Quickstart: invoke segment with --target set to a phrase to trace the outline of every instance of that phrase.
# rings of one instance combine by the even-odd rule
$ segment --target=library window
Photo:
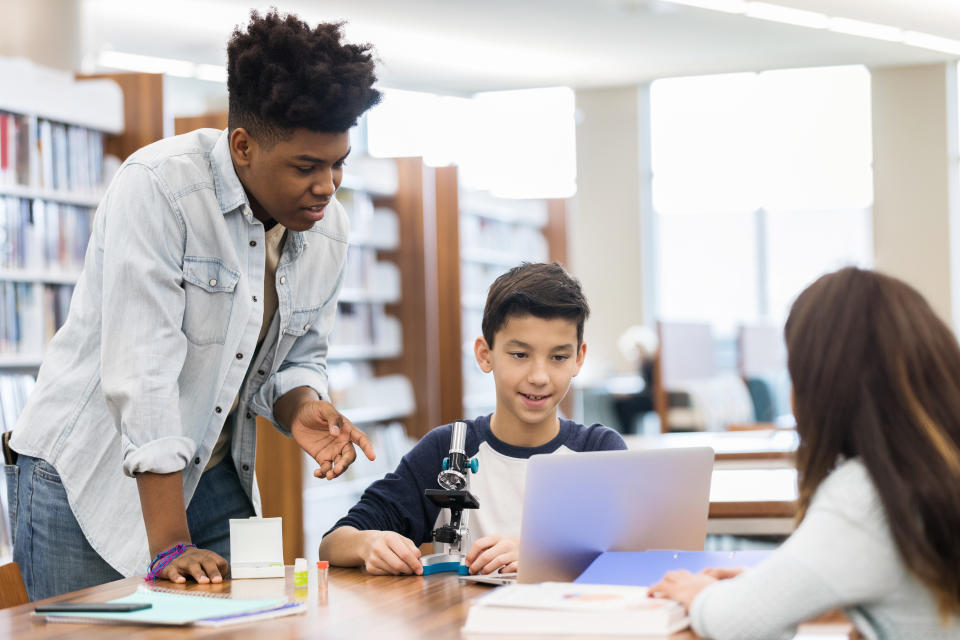
[[[732,336],[741,323],[762,320],[782,323],[795,296],[820,274],[848,265],[872,265],[872,196],[870,76],[863,66],[761,72],[659,80],[651,85],[651,153],[655,265],[654,283],[657,315],[660,319],[710,321],[718,335]]]
[[[552,88],[478,93],[468,98],[386,89],[382,103],[371,110],[367,117],[367,141],[370,154],[379,157],[422,156],[430,166],[458,164],[461,182],[468,188],[487,191],[500,198],[562,198],[572,196],[576,190],[574,92],[566,87]]]

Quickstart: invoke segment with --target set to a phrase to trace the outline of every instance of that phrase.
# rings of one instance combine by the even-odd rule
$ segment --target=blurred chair
[[[18,564],[14,562],[11,562],[6,564],[0,565],[0,609],[16,606],[28,603],[29,599]]]
[[[654,366],[654,405],[660,417],[661,431],[717,431],[726,429],[730,425],[750,424],[754,422],[754,412],[748,389],[736,373],[718,371],[715,362],[716,349],[711,326],[705,323],[673,322],[660,321],[658,327],[660,348]]]
[[[751,395],[755,410],[755,418],[758,423],[769,423],[764,426],[793,426],[792,411],[790,404],[790,393],[791,385],[787,368],[786,351],[782,328],[771,323],[749,323],[741,326],[738,338],[738,367]]]

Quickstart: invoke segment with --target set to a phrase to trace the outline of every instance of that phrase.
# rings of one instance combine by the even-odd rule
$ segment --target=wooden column
[[[174,135],[178,135],[196,130],[196,129],[205,128],[223,129],[227,127],[228,117],[228,112],[218,112],[198,116],[184,117],[179,117],[174,119]]]
[[[135,151],[164,137],[163,88],[163,75],[143,73],[117,73],[113,74],[79,75],[77,79],[96,78],[108,78],[118,83],[123,92],[125,121],[124,132],[119,135],[106,137],[105,152],[124,160]]]
[[[279,432],[267,419],[257,417],[256,477],[260,492],[263,517],[282,517],[284,564],[292,564],[297,557],[315,558],[316,550],[304,550],[303,515],[303,478],[302,451],[295,441]]]
[[[549,250],[549,259],[562,265],[569,270],[568,262],[567,235],[567,201],[563,199],[547,199],[548,221],[544,233],[547,239]]]
[[[415,411],[405,422],[407,433],[416,439],[441,423],[440,382],[441,374],[437,361],[437,345],[438,319],[436,315],[436,297],[435,198],[433,169],[424,169],[420,158],[402,158],[398,160],[398,193],[391,198],[375,199],[375,205],[392,207],[398,215],[400,240],[399,247],[394,251],[382,251],[380,256],[397,264],[401,274],[401,303],[388,306],[387,311],[401,321],[403,338],[403,355],[398,359],[378,361],[375,368],[376,376],[397,373],[405,374],[414,386]]]
[[[435,169],[437,260],[437,312],[439,317],[437,354],[439,359],[441,400],[440,415],[440,425],[464,419],[462,367],[462,336],[461,327],[462,317],[460,275],[458,184],[458,174],[455,165]]]

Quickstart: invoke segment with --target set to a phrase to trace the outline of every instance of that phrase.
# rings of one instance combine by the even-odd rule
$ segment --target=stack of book
[[[470,609],[462,632],[467,638],[493,634],[560,636],[578,635],[623,636],[666,636],[686,628],[689,623],[682,605],[673,601],[650,598],[646,587],[594,585],[546,582],[537,584],[518,584],[501,587],[475,600]]]

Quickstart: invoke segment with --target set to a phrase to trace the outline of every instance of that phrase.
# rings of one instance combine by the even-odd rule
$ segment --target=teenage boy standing
[[[482,316],[482,336],[475,341],[475,355],[481,370],[494,376],[497,400],[494,414],[466,421],[465,456],[478,458],[480,473],[471,476],[470,492],[476,496],[481,507],[470,514],[471,541],[467,541],[466,563],[472,574],[516,571],[526,466],[529,457],[537,454],[626,449],[625,443],[616,432],[598,423],[589,427],[557,417],[557,408],[583,364],[587,350],[582,335],[589,308],[578,281],[568,275],[559,264],[526,263],[500,276],[490,287]],[[438,487],[436,478],[450,446],[452,424],[431,430],[401,461],[396,471],[371,485],[352,509],[324,536],[318,555],[342,567],[363,565],[372,574],[422,574],[419,545],[430,542],[432,530],[440,523],[440,507],[424,497],[424,489]]]
[[[349,150],[348,129],[379,99],[369,47],[344,44],[338,24],[309,25],[274,11],[263,16],[253,12],[246,32],[236,29],[228,45],[229,128],[224,131],[202,130],[158,142],[135,152],[120,169],[102,200],[67,322],[50,343],[34,391],[9,443],[17,464],[7,467],[15,559],[20,564],[31,600],[161,568],[157,576],[175,581],[218,582],[229,575],[229,518],[244,518],[260,511],[254,468],[257,415],[264,416],[297,441],[321,466],[314,475],[336,478],[355,458],[354,442],[372,459],[370,441],[328,402],[325,353],[344,273],[348,227],[346,213],[334,197]]]

